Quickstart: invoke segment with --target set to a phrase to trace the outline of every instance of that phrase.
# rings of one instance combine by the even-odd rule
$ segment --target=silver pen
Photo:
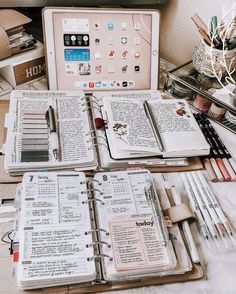
[[[155,125],[155,121],[154,116],[150,107],[147,101],[145,100],[143,105],[144,107],[145,112],[148,119],[152,128],[155,138],[158,144],[161,151],[165,150],[164,149],[164,148],[160,134],[156,124]]]

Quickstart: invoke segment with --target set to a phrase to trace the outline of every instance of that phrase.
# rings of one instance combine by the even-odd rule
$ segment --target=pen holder
[[[213,77],[221,79],[223,77],[230,74],[230,73],[236,66],[236,48],[231,50],[224,50],[216,49],[210,46],[202,39],[195,47],[193,54],[193,64],[196,70],[200,73],[205,75],[209,77]]]

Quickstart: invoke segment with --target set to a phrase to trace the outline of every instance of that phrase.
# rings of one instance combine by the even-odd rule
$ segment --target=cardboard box
[[[13,88],[26,83],[33,80],[45,75],[46,73],[46,68],[44,54],[44,48],[43,44],[38,41],[36,45],[36,48],[16,55],[11,57],[7,60],[7,64],[2,67],[0,62],[0,75],[13,86]]]

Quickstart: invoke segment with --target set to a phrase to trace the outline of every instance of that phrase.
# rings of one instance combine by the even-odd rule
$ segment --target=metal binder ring
[[[96,132],[95,129],[93,129],[91,130],[85,134],[86,136],[91,135],[91,134]]]
[[[99,192],[100,195],[103,195],[103,193],[100,189],[96,188],[91,188],[93,189],[87,189],[87,192],[91,192],[94,191]]]
[[[93,109],[97,109],[101,115],[101,110],[99,106],[95,105],[93,105]],[[93,101],[93,103],[94,103],[94,102]]]
[[[101,200],[97,198],[91,198],[93,199],[89,199],[81,202],[83,203],[81,204],[88,204],[90,202],[95,202],[96,201],[101,203],[101,205],[104,205],[106,203]]]
[[[92,182],[95,182],[99,184],[97,185],[102,185],[102,184],[99,180],[93,179]]]
[[[88,106],[81,111],[83,112],[87,112],[90,108],[91,110],[91,106]]]
[[[104,229],[92,229],[90,230],[85,232],[85,235],[92,234],[90,233],[97,232],[103,232],[107,235],[109,235],[109,232]]]
[[[96,136],[91,136],[89,140],[87,140],[87,143],[89,143],[93,140],[96,140],[97,138],[102,139],[106,142],[107,142],[104,136],[99,136],[101,135],[98,136],[94,135]]]
[[[100,107],[103,106],[98,103],[98,98],[97,100],[93,100],[92,98],[92,103],[97,105],[98,108],[100,109]]]
[[[87,260],[88,261],[96,260],[95,261],[98,259],[103,259],[107,258],[111,261],[113,261],[113,257],[110,256],[105,254],[98,254],[100,255],[95,255],[91,257],[88,257]]]
[[[111,248],[111,244],[107,242],[103,241],[96,241],[88,244],[86,244],[86,248],[93,247],[95,245],[105,245],[109,248]]]
[[[99,98],[95,96],[92,94],[91,93],[90,97],[95,99],[95,101],[99,101]]]
[[[105,144],[100,142],[98,143],[93,144],[87,148],[89,149],[87,150],[90,150],[99,145],[103,145],[104,146],[108,149],[108,148],[107,144]]]
[[[81,98],[79,99],[82,101],[87,100],[87,97],[85,95]]]

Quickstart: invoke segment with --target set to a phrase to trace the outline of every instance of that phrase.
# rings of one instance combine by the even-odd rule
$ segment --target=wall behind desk
[[[162,57],[177,65],[180,65],[192,59],[192,53],[195,45],[201,37],[191,19],[192,16],[196,11],[204,21],[208,24],[211,16],[216,15],[221,18],[223,5],[227,5],[228,8],[231,8],[234,2],[236,6],[236,0],[170,0],[168,4],[160,8],[161,14],[161,32],[160,53]]]

